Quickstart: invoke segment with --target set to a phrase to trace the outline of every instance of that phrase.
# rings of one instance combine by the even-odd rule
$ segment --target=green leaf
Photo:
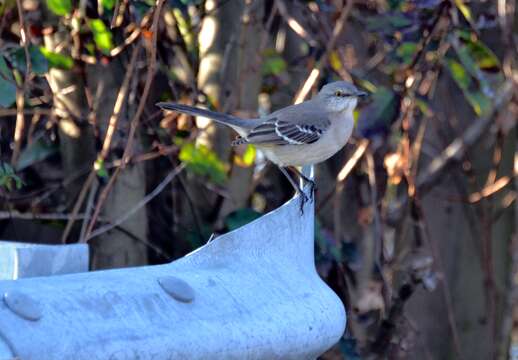
[[[469,66],[471,67],[475,65],[480,69],[487,71],[499,71],[501,66],[497,56],[483,43],[479,40],[471,32],[459,30],[455,33],[463,42],[463,44],[455,48],[461,60],[465,66]]]
[[[47,0],[47,6],[51,11],[57,15],[62,16],[64,16],[70,13],[72,9],[72,4],[71,0]]]
[[[20,171],[36,163],[41,161],[54,154],[58,152],[58,146],[54,144],[49,143],[42,138],[39,138],[30,145],[24,149],[21,153],[18,161],[16,165],[16,170]]]
[[[16,88],[15,81],[13,75],[11,71],[8,67],[6,62],[3,56],[0,56],[0,107],[9,107],[15,102],[16,98]]]
[[[195,45],[195,35],[192,30],[190,19],[187,12],[185,15],[179,7],[173,8],[173,13],[174,17],[177,22],[178,28],[187,46],[187,48],[191,53],[194,49]]]
[[[14,170],[10,164],[6,163],[0,162],[0,187],[4,187],[9,191],[11,191],[13,187],[13,181],[15,184],[16,189],[22,188],[23,182],[20,177],[15,174]]]
[[[455,60],[451,59],[447,59],[446,64],[448,69],[454,80],[457,84],[462,90],[468,90],[471,84],[471,80],[468,73],[460,63]]]
[[[247,224],[260,217],[261,215],[260,213],[250,208],[242,208],[231,213],[225,218],[224,223],[230,232],[231,231],[243,226]]]
[[[95,161],[94,166],[94,168],[97,174],[100,178],[104,178],[107,179],[108,177],[108,172],[105,166],[104,160],[100,158],[99,158]]]
[[[472,107],[477,116],[485,116],[490,112],[491,108],[491,102],[489,98],[479,91],[466,91],[464,94],[467,100]]]
[[[37,46],[31,45],[29,47],[29,54],[31,62],[31,69],[35,74],[40,75],[44,75],[48,70],[48,61]],[[21,72],[25,73],[27,66],[25,56],[25,50],[23,47],[19,47],[10,53],[10,58],[11,64]]]
[[[287,67],[285,60],[273,49],[269,49],[264,52],[264,56],[265,58],[262,65],[262,74],[266,76],[269,75],[278,75],[285,71]]]
[[[64,70],[69,70],[73,68],[74,62],[73,58],[69,56],[62,54],[53,52],[49,50],[44,47],[39,47],[42,54],[47,60],[50,68],[56,68]]]
[[[412,62],[414,56],[417,52],[418,48],[417,44],[412,42],[404,42],[400,44],[396,50],[396,55],[402,60],[403,64],[408,65]]]
[[[110,10],[112,10],[114,8],[116,1],[117,0],[101,0],[102,5],[105,9]]]
[[[491,100],[480,91],[471,89],[473,83],[469,74],[460,63],[452,59],[447,59],[447,66],[453,78],[456,83],[462,90],[465,97],[468,102],[472,107],[475,113],[479,116],[485,115],[489,112],[491,107]]]
[[[425,116],[429,117],[433,116],[433,112],[430,107],[428,103],[422,99],[416,98],[415,101],[415,103],[417,107]]]
[[[89,21],[89,25],[92,31],[94,37],[94,41],[96,45],[103,53],[108,55],[113,46],[112,34],[108,28],[101,19],[95,19]]]
[[[209,177],[210,180],[218,184],[223,184],[226,180],[226,166],[218,157],[214,152],[204,145],[200,145],[196,146],[192,143],[187,142],[182,144],[179,156],[180,160],[186,164],[188,169],[193,172],[200,175]]]

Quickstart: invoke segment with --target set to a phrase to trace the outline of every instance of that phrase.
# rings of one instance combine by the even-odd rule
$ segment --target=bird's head
[[[334,112],[350,111],[352,112],[356,106],[359,98],[367,95],[367,93],[360,90],[353,84],[345,81],[338,81],[329,83],[322,87],[317,96],[325,105],[328,110]]]

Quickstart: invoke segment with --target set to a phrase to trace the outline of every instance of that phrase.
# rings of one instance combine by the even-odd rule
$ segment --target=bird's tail
[[[166,102],[162,102],[155,104],[159,107],[163,109],[176,111],[194,116],[200,116],[209,118],[215,121],[231,127],[235,129],[238,133],[242,133],[244,129],[245,130],[250,128],[252,124],[247,121],[231,115],[216,112],[186,105]]]

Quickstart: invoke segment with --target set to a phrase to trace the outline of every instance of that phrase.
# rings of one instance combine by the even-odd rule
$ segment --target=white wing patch
[[[319,140],[325,129],[314,125],[307,125],[295,124],[273,118],[262,123],[251,131],[246,138],[239,138],[234,141],[234,145],[245,143],[272,145],[295,145],[310,144]]]

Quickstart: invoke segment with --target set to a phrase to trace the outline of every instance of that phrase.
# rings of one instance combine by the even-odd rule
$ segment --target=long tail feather
[[[162,102],[155,104],[159,107],[163,109],[176,111],[194,116],[200,116],[209,118],[214,120],[217,122],[233,127],[234,129],[239,128],[247,128],[247,121],[230,115],[199,108],[181,104]]]

